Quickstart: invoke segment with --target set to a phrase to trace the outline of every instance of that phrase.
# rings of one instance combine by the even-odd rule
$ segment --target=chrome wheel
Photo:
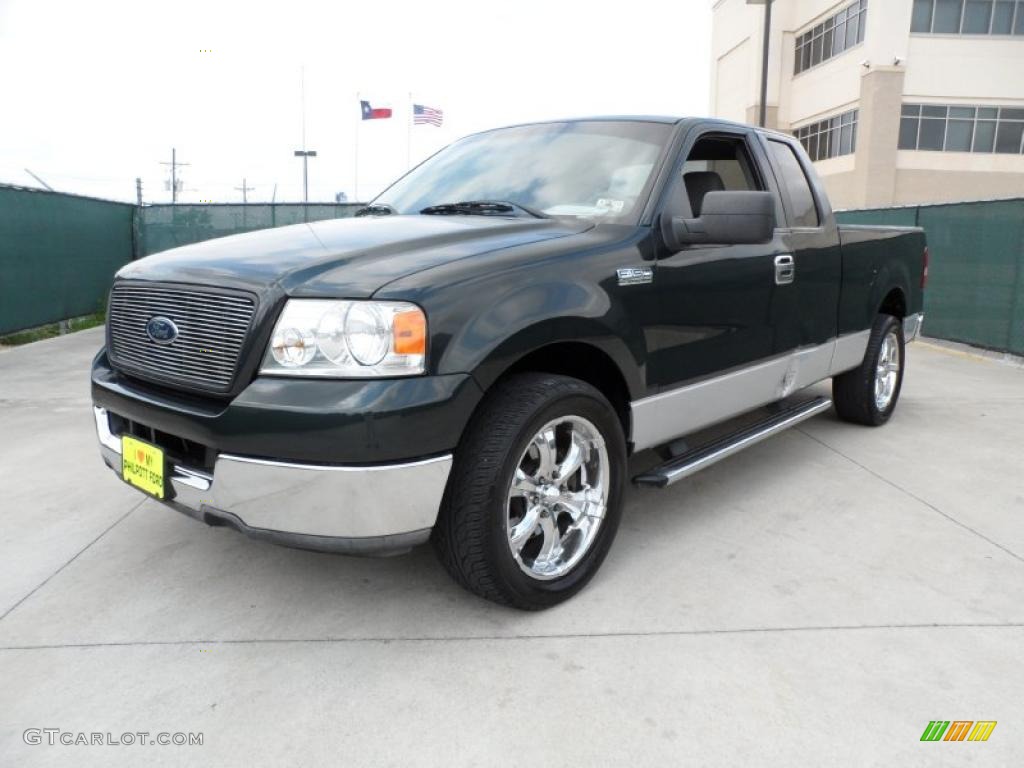
[[[605,442],[597,428],[590,421],[578,416],[564,416],[547,423],[534,435],[517,464],[507,498],[506,532],[510,551],[522,570],[534,579],[551,580],[564,576],[576,566],[593,545],[607,510],[609,489],[610,465]]]
[[[875,405],[878,411],[885,411],[893,400],[900,373],[900,361],[899,340],[895,331],[890,331],[885,337],[881,345],[877,362],[874,386],[874,393]]]

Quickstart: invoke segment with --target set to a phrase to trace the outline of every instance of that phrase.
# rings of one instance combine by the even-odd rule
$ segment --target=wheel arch
[[[879,306],[879,313],[892,315],[901,319],[905,318],[907,314],[907,300],[906,295],[902,288],[898,287],[892,287],[885,295]]]
[[[598,347],[579,341],[561,341],[542,346],[522,356],[502,373],[501,379],[523,372],[538,372],[569,376],[586,382],[602,393],[612,405],[622,425],[624,434],[630,435],[631,418],[630,403],[632,399],[628,385],[622,372],[611,356]]]
[[[879,313],[891,314],[902,319],[906,317],[908,310],[910,275],[904,264],[897,260],[891,260],[881,268],[872,284],[867,308],[872,318]]]
[[[568,376],[582,380],[599,390],[611,403],[628,439],[631,433],[631,402],[643,396],[642,365],[635,359],[623,340],[612,336],[595,334],[596,329],[589,322],[579,319],[569,324],[570,328],[560,327],[565,333],[553,334],[551,324],[529,328],[507,340],[482,362],[472,374],[485,394],[498,382],[519,373],[536,372]],[[582,327],[589,326],[589,332]]]

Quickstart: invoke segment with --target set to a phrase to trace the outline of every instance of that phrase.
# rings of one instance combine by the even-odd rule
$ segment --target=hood
[[[294,296],[352,298],[367,298],[385,284],[396,279],[460,259],[497,250],[577,234],[593,227],[593,223],[582,219],[547,219],[464,216],[408,215],[336,219],[246,233],[179,247],[132,262],[117,273],[119,279],[173,282],[237,288],[263,294],[275,288]]]

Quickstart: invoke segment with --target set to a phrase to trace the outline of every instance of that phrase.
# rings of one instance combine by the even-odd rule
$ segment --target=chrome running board
[[[705,445],[690,450],[660,466],[634,477],[633,482],[640,485],[664,488],[672,484],[812,417],[832,407],[832,399],[825,397],[816,398],[786,408],[753,425],[739,430]]]

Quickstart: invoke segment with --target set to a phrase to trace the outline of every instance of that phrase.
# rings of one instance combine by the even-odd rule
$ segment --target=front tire
[[[880,314],[874,322],[863,361],[859,367],[833,378],[833,399],[837,413],[842,420],[871,426],[879,426],[887,422],[895,409],[901,390],[905,366],[905,345],[902,320],[890,315]]]
[[[560,603],[582,589],[599,568],[615,536],[619,522],[626,471],[625,441],[620,421],[606,398],[590,384],[569,377],[536,373],[514,375],[496,385],[473,418],[459,446],[432,541],[442,563],[459,584],[488,600],[526,610],[539,610]]]

